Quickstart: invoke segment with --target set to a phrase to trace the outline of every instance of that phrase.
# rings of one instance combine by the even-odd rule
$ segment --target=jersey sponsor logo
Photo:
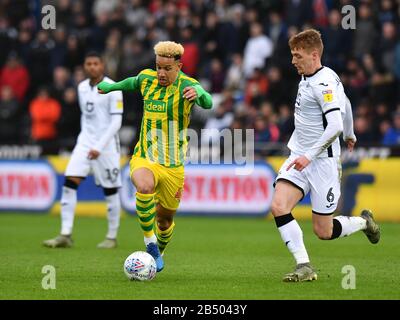
[[[300,108],[301,98],[301,94],[299,91],[296,98],[296,106],[299,106]]]
[[[150,100],[146,100],[145,103],[144,107],[146,111],[150,112],[161,113],[165,113],[166,111],[166,103],[163,101]]]
[[[319,85],[325,86],[325,87],[329,85],[324,83],[319,83]]]
[[[333,101],[333,95],[332,90],[324,90],[326,91],[322,91],[323,97],[324,102],[329,102]]]
[[[116,108],[120,110],[124,109],[123,108],[123,101],[119,100],[117,102]]]
[[[87,101],[86,104],[86,111],[88,112],[92,112],[94,109],[94,103],[89,101]]]
[[[302,93],[298,92],[295,103],[295,114],[300,114],[301,100],[301,94]]]

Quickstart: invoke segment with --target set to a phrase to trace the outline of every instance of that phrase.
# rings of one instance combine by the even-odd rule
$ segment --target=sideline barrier
[[[237,216],[266,216],[271,219],[269,212],[273,193],[272,183],[279,168],[286,158],[280,157],[268,157],[265,162],[256,163],[254,170],[250,176],[235,175],[237,166],[229,165],[187,165],[185,169],[186,173],[185,186],[179,214]],[[48,212],[59,215],[60,209],[59,201],[64,180],[63,174],[69,159],[55,156],[36,161],[28,160],[0,160],[0,211],[9,212],[29,211],[34,212]],[[356,163],[347,163],[343,165],[342,193],[338,211],[344,214],[358,215],[363,208],[371,208],[379,221],[400,221],[400,158],[388,158],[386,159],[366,159]],[[106,207],[102,189],[95,186],[93,177],[89,176],[82,184],[78,191],[77,215],[106,217]],[[124,213],[134,214],[134,189],[129,180],[128,159],[124,158],[121,163],[123,182],[121,197]],[[297,219],[311,219],[310,199],[308,195],[293,211]]]
[[[337,211],[346,215],[352,215],[357,216],[365,208],[371,209],[374,213],[374,217],[380,221],[385,221],[400,222],[400,157],[395,158],[377,159],[378,158],[360,160],[360,162],[349,162],[343,164],[342,184],[341,197]],[[296,218],[307,219],[311,219],[311,208],[309,194],[293,211]],[[282,157],[270,157],[266,159],[277,172],[286,158]]]
[[[189,165],[185,166],[185,184],[181,202],[178,213],[183,215],[192,214],[201,216],[208,215],[243,215],[264,216],[269,212],[272,200],[273,190],[273,184],[275,177],[275,173],[271,166],[264,162],[260,162],[255,164],[253,169],[249,175],[237,175],[235,170],[240,166],[230,165]],[[122,171],[123,186],[121,194],[122,205],[129,213],[135,213],[135,200],[134,196],[135,191],[129,178],[129,169],[127,165]]]

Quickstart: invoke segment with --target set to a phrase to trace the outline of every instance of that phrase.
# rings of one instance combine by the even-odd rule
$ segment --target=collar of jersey
[[[176,84],[176,82],[177,84],[179,80],[182,72],[181,70],[178,74],[178,75],[175,81],[166,87],[164,88],[167,88]]]
[[[305,81],[306,78],[309,78],[313,76],[325,67],[323,66],[322,66],[313,73],[309,75],[303,75]]]
[[[92,90],[94,87],[98,87],[96,86],[105,79],[105,78],[104,74],[102,78],[96,85],[92,86],[90,82],[90,77],[89,80],[89,85]]]

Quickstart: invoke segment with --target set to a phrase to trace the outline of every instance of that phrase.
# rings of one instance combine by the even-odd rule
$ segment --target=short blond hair
[[[303,31],[291,37],[289,41],[289,46],[291,50],[298,49],[303,49],[309,52],[315,49],[317,50],[320,56],[322,56],[323,50],[323,44],[320,32],[314,29],[309,29],[304,31]]]
[[[154,51],[156,55],[164,57],[173,58],[176,60],[180,59],[184,52],[184,49],[182,45],[178,43],[171,41],[162,41],[157,43],[154,47]]]

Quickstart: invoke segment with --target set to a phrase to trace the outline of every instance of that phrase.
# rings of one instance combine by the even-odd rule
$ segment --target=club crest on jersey
[[[324,102],[331,102],[333,99],[333,95],[332,90],[324,90],[323,92],[322,90],[323,98]]]
[[[164,101],[150,100],[146,100],[145,103],[144,107],[146,111],[150,112],[161,113],[165,113],[166,111],[166,104]]]
[[[170,95],[174,94],[176,92],[177,88],[176,86],[172,85],[171,87],[170,85],[167,89],[167,94]]]

